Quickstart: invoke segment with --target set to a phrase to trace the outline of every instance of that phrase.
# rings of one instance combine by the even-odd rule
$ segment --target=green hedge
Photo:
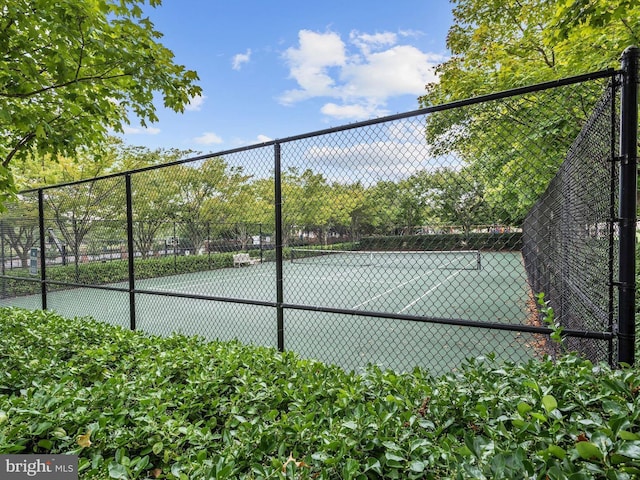
[[[612,370],[570,355],[553,362],[548,359],[519,365],[501,364],[488,357],[469,361],[450,374],[437,378],[422,370],[400,373],[371,367],[358,374],[267,348],[244,346],[236,342],[205,342],[195,337],[152,337],[84,319],[67,320],[51,313],[2,308],[0,312],[0,453],[66,453],[79,455],[80,479],[267,479],[439,479],[443,478],[628,479],[640,476],[640,375],[637,369]]]
[[[152,278],[232,267],[234,251],[227,253],[214,253],[207,255],[172,256],[162,257],[154,257],[146,259],[135,258],[135,275],[136,279]],[[65,265],[47,266],[47,280],[68,283],[78,283],[92,285],[101,285],[128,281],[128,263],[125,259],[105,262],[95,262]],[[36,294],[40,292],[40,283],[34,282],[5,279],[5,291],[11,296],[16,296]],[[39,277],[30,275],[28,268],[8,270],[6,275],[35,279]],[[274,262],[276,258],[275,250],[263,250],[262,255],[263,262]],[[288,246],[283,251],[283,257],[286,261],[291,258],[291,250]],[[261,254],[259,250],[250,250],[250,255],[255,258]],[[67,287],[51,285],[50,290]],[[347,244],[340,244],[332,248],[343,247]],[[349,248],[353,248],[353,244],[348,244]]]
[[[177,274],[197,272],[229,267],[233,267],[233,253],[216,253],[216,254],[196,256],[156,257],[145,259],[135,259],[135,275],[137,279],[141,279],[168,276]],[[77,266],[73,264],[61,266],[47,266],[46,272],[48,280],[60,282],[99,285],[128,281],[128,262],[124,260],[114,260],[116,261],[82,263]],[[5,279],[5,290],[12,295],[22,295],[35,294],[40,291],[40,285],[35,282],[28,282],[10,279]],[[30,278],[38,278],[28,274],[28,269],[17,269],[7,272],[7,275]],[[50,289],[66,288],[53,286]]]
[[[511,251],[520,250],[522,246],[521,242],[522,232],[494,234],[493,233],[439,234],[399,236],[369,237],[360,240],[360,250],[462,250],[478,250],[499,251],[506,250]]]

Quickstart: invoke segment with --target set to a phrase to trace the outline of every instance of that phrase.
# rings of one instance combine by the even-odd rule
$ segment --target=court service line
[[[445,278],[445,279],[438,283],[428,290],[424,292],[424,294],[414,300],[396,313],[402,313],[414,305],[421,300],[430,293],[437,289],[452,278],[464,272],[464,269],[456,272]]]
[[[350,308],[355,309],[365,305],[368,303],[392,292],[403,286],[420,279],[424,277],[421,275],[413,278],[405,282],[399,284],[390,289],[387,290],[363,302]]]

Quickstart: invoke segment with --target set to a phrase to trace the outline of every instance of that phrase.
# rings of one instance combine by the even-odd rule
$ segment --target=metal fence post
[[[46,237],[44,218],[44,198],[43,189],[38,189],[38,205],[39,227],[39,234],[40,240],[39,244],[40,248],[41,274],[41,289],[42,309],[47,310],[47,295],[46,272],[46,245],[45,241]]]
[[[79,268],[80,252],[80,246],[78,238],[78,232],[77,221],[74,212],[72,215],[73,247],[73,251],[75,270],[75,279],[76,283],[80,283],[80,272]]]
[[[207,261],[210,266],[211,263],[211,230],[210,223],[211,222],[207,221],[207,249]]]
[[[0,239],[1,257],[0,255],[1,261],[1,273],[4,278],[5,272],[5,240],[4,221],[0,219]],[[6,298],[6,281],[3,277],[2,282],[2,293],[0,298]]]
[[[134,260],[135,256],[133,230],[133,213],[132,196],[131,175],[127,174],[125,177],[126,201],[127,242],[128,256],[129,305],[130,311],[130,330],[136,330],[135,286],[135,271]]]
[[[176,221],[174,218],[173,225],[173,236],[172,238],[173,256],[174,272],[178,273],[177,266],[177,251],[178,245],[177,232]]]
[[[283,286],[283,245],[282,222],[282,200],[281,177],[281,145],[278,143],[274,143],[274,197],[275,219],[275,232],[276,278],[277,326],[277,343],[279,351],[284,351],[284,318],[283,305],[284,301]]]
[[[259,227],[259,245],[260,261],[261,263],[264,261],[263,256],[263,241],[262,237],[263,237],[262,229],[262,225],[260,222]]]
[[[635,360],[635,273],[636,264],[635,253],[637,212],[636,214],[637,174],[638,88],[639,78],[638,73],[640,49],[636,46],[625,49],[622,58],[622,75],[620,137],[620,183],[619,224],[619,278],[618,363],[633,365]]]

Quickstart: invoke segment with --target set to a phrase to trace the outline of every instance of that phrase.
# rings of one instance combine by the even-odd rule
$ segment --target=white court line
[[[358,308],[374,300],[394,291],[403,286],[420,279],[424,277],[423,276],[419,276],[411,279],[407,281],[397,285],[392,288],[385,291],[363,302],[352,307],[350,308],[354,309]]]
[[[407,305],[396,313],[401,313],[414,305],[421,300],[427,295],[442,286],[446,282],[452,278],[462,273],[465,270],[461,270],[454,273],[443,280],[428,290],[422,295]]]

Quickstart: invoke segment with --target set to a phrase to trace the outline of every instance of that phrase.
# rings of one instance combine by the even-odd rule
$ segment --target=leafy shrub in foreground
[[[569,355],[557,361],[533,361],[519,366],[498,364],[490,357],[469,361],[457,371],[435,379],[422,370],[402,374],[371,367],[358,374],[266,348],[246,346],[235,342],[208,342],[192,337],[152,337],[84,319],[67,320],[51,313],[6,309],[0,311],[0,453],[76,453],[80,455],[80,477],[125,479],[292,478],[300,479],[435,478],[633,478],[640,473],[639,373],[634,369],[613,371]]]

